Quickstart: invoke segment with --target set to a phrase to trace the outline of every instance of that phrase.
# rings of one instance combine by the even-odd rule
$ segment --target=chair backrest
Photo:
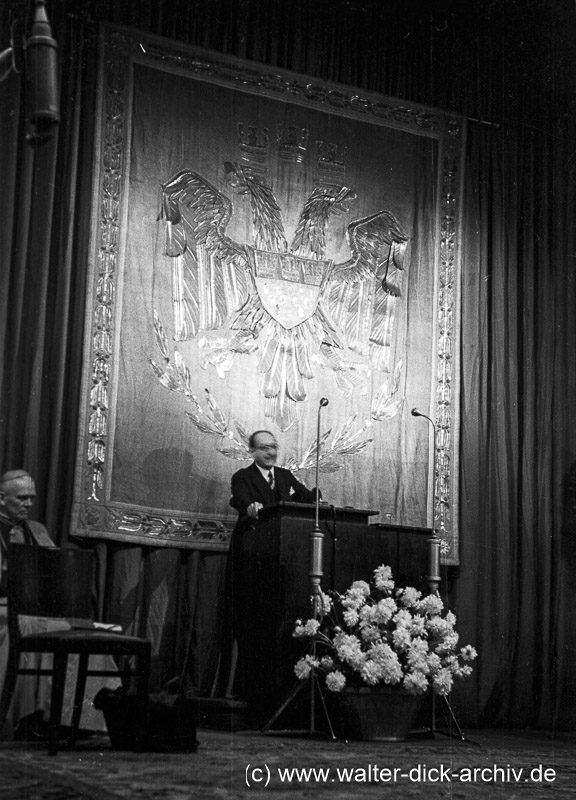
[[[92,620],[94,616],[92,593],[94,569],[94,551],[10,544],[8,558],[7,592],[9,604],[15,614],[55,618],[62,617]]]

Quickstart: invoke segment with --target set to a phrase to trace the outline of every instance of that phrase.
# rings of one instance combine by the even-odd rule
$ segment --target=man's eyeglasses
[[[275,444],[270,444],[266,445],[257,445],[253,448],[256,450],[264,451],[265,452],[269,452],[276,451],[279,447]]]

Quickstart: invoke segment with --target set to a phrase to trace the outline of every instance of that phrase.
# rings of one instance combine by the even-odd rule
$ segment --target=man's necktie
[[[268,482],[271,490],[273,491],[275,486],[274,481],[274,477],[273,472],[271,469],[268,474]]]

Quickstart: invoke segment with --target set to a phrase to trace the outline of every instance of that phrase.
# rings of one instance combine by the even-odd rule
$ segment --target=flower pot
[[[383,686],[381,687],[346,687],[341,693],[328,693],[331,719],[336,734],[342,738],[378,741],[403,741],[411,729],[422,704],[424,695],[413,695],[396,686]]]

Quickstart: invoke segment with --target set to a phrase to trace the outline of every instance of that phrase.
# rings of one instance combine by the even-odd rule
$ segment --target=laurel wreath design
[[[164,360],[164,366],[160,365],[150,358],[149,363],[157,379],[163,387],[173,392],[183,394],[195,410],[185,412],[196,429],[203,433],[221,438],[215,449],[224,456],[239,461],[249,460],[251,456],[249,450],[249,433],[244,425],[233,417],[229,420],[214,396],[208,389],[204,389],[204,406],[193,388],[191,373],[180,352],[175,349],[171,354],[165,328],[156,310],[154,310],[154,326],[156,341]],[[373,420],[367,420],[363,426],[354,430],[359,413],[355,413],[338,428],[329,442],[333,429],[329,429],[320,436],[318,443],[314,440],[299,459],[290,458],[284,466],[294,472],[315,467],[318,450],[318,469],[323,472],[333,473],[343,468],[347,458],[363,451],[374,439],[367,434]]]

